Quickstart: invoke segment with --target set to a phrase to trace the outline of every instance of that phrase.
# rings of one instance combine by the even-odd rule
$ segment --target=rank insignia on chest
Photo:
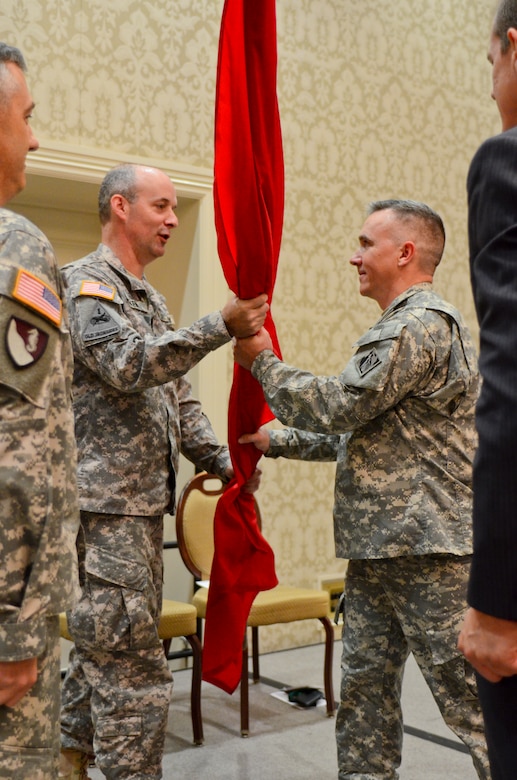
[[[361,376],[363,376],[373,369],[381,364],[381,360],[376,350],[372,349],[367,355],[360,359],[358,365],[358,369]]]
[[[32,324],[14,316],[10,318],[6,334],[6,348],[10,358],[17,368],[24,368],[36,363],[45,351],[48,341],[48,334]]]
[[[100,302],[95,301],[85,325],[82,331],[82,337],[85,342],[96,341],[100,341],[120,333],[120,327],[111,314]]]

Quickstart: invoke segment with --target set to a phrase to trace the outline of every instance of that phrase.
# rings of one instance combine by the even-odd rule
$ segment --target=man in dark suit
[[[469,587],[469,608],[458,646],[478,671],[479,693],[484,713],[493,780],[516,780],[517,770],[517,0],[500,0],[491,34],[488,58],[492,66],[492,96],[496,101],[502,121],[502,133],[485,141],[473,158],[467,181],[469,208],[469,239],[472,286],[480,328],[480,368],[484,383],[476,410],[479,445],[474,466],[474,554]]]

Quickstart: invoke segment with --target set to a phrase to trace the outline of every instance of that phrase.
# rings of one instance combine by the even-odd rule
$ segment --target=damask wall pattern
[[[284,142],[286,177],[286,206],[282,249],[273,309],[285,360],[315,373],[338,374],[351,355],[353,342],[380,314],[375,303],[358,297],[356,273],[348,266],[369,200],[390,197],[408,197],[428,202],[444,216],[448,237],[445,256],[436,278],[436,287],[461,309],[474,331],[476,327],[468,276],[465,182],[469,161],[482,139],[499,131],[497,112],[490,98],[490,69],[486,59],[493,0],[320,0],[277,0],[278,34],[278,90]],[[213,165],[213,115],[217,44],[223,0],[1,0],[0,38],[20,46],[28,59],[30,84],[37,103],[33,124],[42,145],[47,141],[151,158],[209,168]],[[332,532],[333,465],[261,460],[264,473],[260,496],[266,536],[275,550],[278,574],[283,581],[308,586],[317,585],[319,576],[343,573],[346,564],[334,558]],[[263,633],[262,650],[275,649],[320,640],[319,629],[302,625]]]

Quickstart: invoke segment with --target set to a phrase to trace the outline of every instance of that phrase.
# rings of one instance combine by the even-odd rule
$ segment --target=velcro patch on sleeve
[[[29,308],[37,312],[45,318],[59,327],[61,323],[62,315],[62,303],[60,298],[52,288],[40,279],[24,269],[20,269],[17,274],[12,294],[14,298]]]
[[[82,280],[79,295],[98,297],[109,300],[113,300],[115,298],[116,288],[95,280]]]
[[[12,316],[9,321],[6,337],[5,344],[7,352],[13,363],[18,368],[24,368],[37,362],[44,353],[46,348],[49,337],[44,331],[20,318]]]
[[[376,349],[374,348],[369,351],[367,355],[361,358],[358,363],[358,370],[360,375],[363,376],[368,373],[375,368],[381,365],[382,361]]]
[[[119,324],[115,320],[110,312],[99,302],[92,301],[93,306],[82,329],[82,337],[85,343],[96,342],[102,341],[111,338],[119,333],[121,329]]]

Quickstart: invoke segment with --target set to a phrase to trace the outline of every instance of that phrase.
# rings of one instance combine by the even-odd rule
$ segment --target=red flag
[[[266,292],[271,305],[281,241],[284,199],[284,176],[281,132],[276,90],[277,57],[275,0],[226,0],[221,25],[216,91],[214,204],[219,256],[229,288],[244,300]],[[208,598],[203,657],[203,679],[232,694],[241,678],[242,645],[250,608],[258,592],[277,585],[273,552],[259,530],[252,496],[241,491],[241,487],[253,474],[261,454],[253,445],[238,445],[240,435],[254,431],[273,417],[264,400],[262,389],[249,372],[235,364],[229,407],[228,440],[235,476],[219,501],[215,519],[215,551]],[[269,313],[265,324],[271,335],[276,353],[281,356],[273,320]]]

